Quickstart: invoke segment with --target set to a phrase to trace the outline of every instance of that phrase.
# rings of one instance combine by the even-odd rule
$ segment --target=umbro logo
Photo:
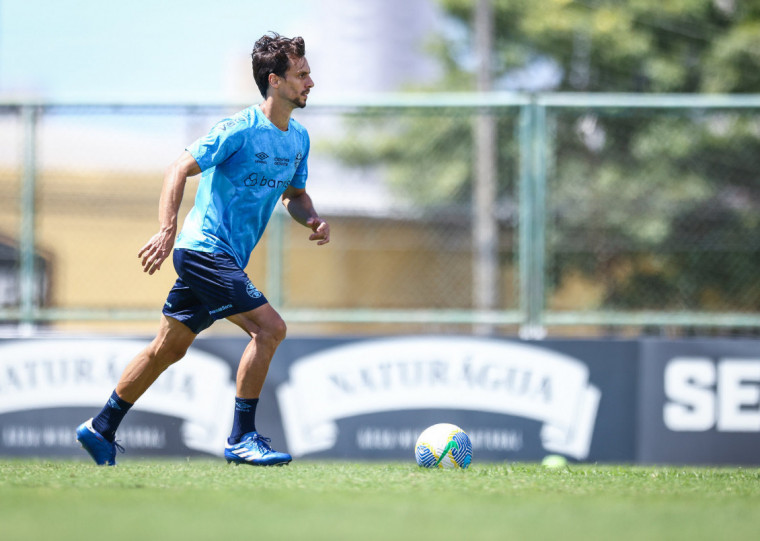
[[[264,160],[269,157],[269,155],[263,152],[261,152],[254,155],[260,160]]]

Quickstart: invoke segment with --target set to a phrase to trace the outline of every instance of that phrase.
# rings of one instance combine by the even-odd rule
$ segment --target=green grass
[[[654,468],[582,465],[550,470],[534,464],[474,464],[468,471],[424,470],[411,463],[337,463],[299,461],[281,468],[234,467],[214,460],[125,461],[116,468],[99,468],[83,462],[0,460],[0,537],[3,541],[91,539],[143,541],[153,539],[300,539],[400,540],[580,539],[641,540],[757,539],[760,531],[760,469],[720,468]]]

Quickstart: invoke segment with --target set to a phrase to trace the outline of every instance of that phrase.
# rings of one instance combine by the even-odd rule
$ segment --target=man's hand
[[[156,271],[160,269],[161,265],[168,257],[171,253],[174,243],[174,232],[161,231],[152,237],[142,248],[137,255],[142,258],[143,271],[151,275]]]
[[[151,275],[160,269],[162,263],[171,253],[175,240],[175,236],[177,229],[177,217],[182,199],[187,178],[202,172],[195,159],[188,151],[184,151],[177,160],[168,167],[165,173],[159,205],[159,232],[146,243],[138,253],[138,257],[142,258],[143,271]]]
[[[317,245],[322,245],[327,244],[330,240],[330,227],[328,223],[320,218],[309,218],[306,223],[307,227],[311,228],[313,232],[310,236],[308,240],[318,240]]]

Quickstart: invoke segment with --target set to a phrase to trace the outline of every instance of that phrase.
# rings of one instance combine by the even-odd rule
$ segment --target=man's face
[[[276,90],[278,96],[286,101],[290,102],[294,107],[301,108],[305,107],[309,91],[315,85],[310,75],[310,67],[305,57],[291,57],[288,69],[283,77],[279,77],[279,84]]]

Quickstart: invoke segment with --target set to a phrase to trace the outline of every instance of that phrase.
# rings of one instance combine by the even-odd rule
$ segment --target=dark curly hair
[[[289,66],[290,57],[301,58],[305,56],[305,44],[302,37],[286,38],[274,32],[270,32],[256,41],[251,55],[253,75],[255,81],[263,97],[266,98],[269,85],[268,79],[271,72],[283,78]]]

